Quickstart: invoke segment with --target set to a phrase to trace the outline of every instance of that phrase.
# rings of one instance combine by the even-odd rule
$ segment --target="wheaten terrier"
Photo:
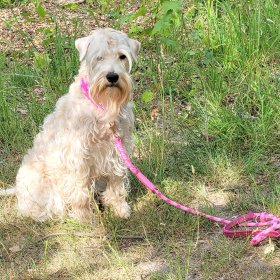
[[[54,112],[46,117],[40,132],[35,138],[33,146],[24,157],[16,178],[16,184],[14,188],[5,192],[8,194],[15,193],[17,197],[19,215],[29,216],[37,220],[43,221],[55,217],[61,217],[68,215],[81,221],[91,221],[93,211],[90,206],[93,191],[99,191],[104,205],[110,206],[119,217],[128,218],[130,214],[130,208],[126,200],[128,183],[127,170],[117,152],[112,139],[113,130],[121,137],[126,150],[130,153],[132,149],[132,132],[134,122],[130,73],[132,65],[132,60],[135,60],[140,47],[140,42],[129,38],[125,33],[107,28],[93,31],[89,36],[75,40],[75,45],[78,50],[81,64],[79,72],[67,93],[58,100]],[[81,86],[82,79],[87,81],[89,85],[90,96],[96,103],[103,107],[103,111],[97,109],[84,95]]]

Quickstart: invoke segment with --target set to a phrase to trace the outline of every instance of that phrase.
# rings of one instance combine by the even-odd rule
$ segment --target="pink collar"
[[[98,104],[94,101],[89,93],[89,85],[88,81],[84,78],[82,78],[81,81],[80,87],[85,97],[93,104],[95,108],[100,110],[103,111],[104,111],[104,108],[102,104]]]

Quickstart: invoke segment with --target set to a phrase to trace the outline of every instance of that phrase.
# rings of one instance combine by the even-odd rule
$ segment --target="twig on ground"
[[[64,232],[59,232],[55,233],[52,233],[45,236],[36,240],[37,243],[53,237],[69,235],[71,235],[79,237],[83,237],[102,238],[107,238],[111,239],[113,238],[112,235],[108,234],[103,234],[105,235],[99,234],[90,233],[78,232],[74,232],[70,233]],[[129,239],[140,240],[144,240],[144,237],[142,236],[127,236],[119,235],[115,237],[118,239]]]
[[[9,252],[5,245],[1,242],[0,243],[1,247],[2,245],[3,251],[5,251],[10,262],[11,260],[10,253]]]

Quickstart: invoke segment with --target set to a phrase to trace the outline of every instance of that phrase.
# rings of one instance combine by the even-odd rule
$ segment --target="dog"
[[[130,215],[130,207],[126,200],[129,184],[127,169],[117,152],[112,139],[115,132],[119,135],[128,153],[132,153],[134,119],[132,97],[132,81],[130,75],[132,62],[136,60],[141,44],[136,40],[129,38],[125,33],[109,28],[93,30],[89,36],[77,39],[75,45],[79,53],[80,68],[68,92],[57,101],[54,112],[47,116],[39,133],[35,138],[33,146],[24,157],[21,166],[18,171],[14,188],[6,190],[6,195],[15,194],[17,198],[18,215],[31,217],[36,220],[43,221],[56,217],[61,218],[69,216],[82,222],[88,222],[92,220],[94,211],[91,207],[91,199],[94,193],[99,192],[103,204],[111,207],[116,215],[127,219]],[[81,89],[81,79],[88,81],[90,96],[95,103],[100,105],[105,110],[100,111],[86,98]]]

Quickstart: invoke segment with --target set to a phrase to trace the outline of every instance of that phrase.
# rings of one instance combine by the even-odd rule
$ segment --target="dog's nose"
[[[113,72],[109,72],[106,76],[107,80],[111,83],[116,83],[118,81],[119,77],[119,75],[117,73]]]

